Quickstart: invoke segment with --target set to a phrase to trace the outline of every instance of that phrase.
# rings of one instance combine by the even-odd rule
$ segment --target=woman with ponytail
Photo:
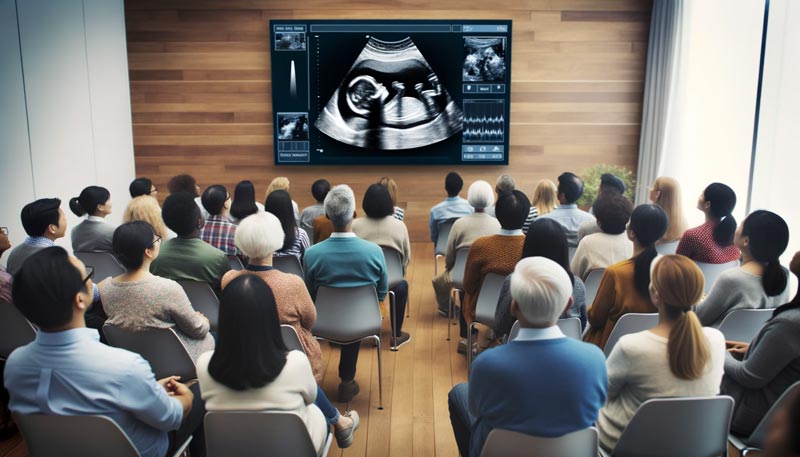
[[[772,315],[751,342],[740,342],[728,341],[728,355],[725,361],[721,392],[734,398],[735,403],[731,427],[733,433],[746,436],[752,432],[767,412],[788,387],[800,380],[800,292],[793,300],[775,309]],[[800,252],[796,252],[789,267],[794,275],[800,278]],[[800,436],[795,430],[795,436]]]
[[[739,259],[740,253],[733,241],[737,225],[732,213],[736,203],[736,194],[729,186],[719,183],[711,183],[698,198],[697,208],[705,214],[705,222],[699,226],[685,231],[679,242],[676,252],[698,262],[714,264],[722,264],[734,261]]]
[[[657,259],[653,264],[649,295],[659,314],[659,320],[657,326],[648,330],[623,336],[614,347],[607,361],[608,376],[609,380],[606,406],[601,409],[597,423],[601,445],[608,450],[613,449],[626,426],[641,404],[651,398],[717,395],[723,374],[723,364],[726,350],[724,336],[716,329],[702,327],[692,308],[702,295],[704,288],[703,274],[694,262],[684,256],[669,255]]]
[[[87,216],[85,220],[72,229],[71,236],[73,251],[78,252],[101,251],[112,252],[112,240],[115,227],[107,223],[105,219],[112,211],[112,204],[109,191],[105,188],[97,186],[90,186],[83,189],[79,196],[69,200],[69,207],[74,214],[79,217]]]
[[[588,311],[588,319],[590,327],[583,340],[603,348],[618,319],[626,313],[655,313],[656,309],[651,301],[648,289],[650,282],[650,266],[657,253],[655,245],[665,234],[669,223],[667,215],[661,207],[651,204],[637,206],[632,213],[627,229],[627,235],[634,245],[632,258],[612,265],[605,270],[593,303]]]
[[[734,233],[734,244],[742,253],[742,263],[740,267],[727,270],[719,275],[706,298],[697,308],[697,313],[703,325],[718,327],[726,315],[734,309],[747,308],[763,309],[776,307],[788,301],[788,272],[779,264],[779,258],[788,246],[789,234],[788,224],[778,215],[769,211],[759,210],[750,214]]]

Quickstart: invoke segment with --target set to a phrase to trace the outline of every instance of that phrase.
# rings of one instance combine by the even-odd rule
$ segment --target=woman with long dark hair
[[[739,258],[740,253],[733,242],[737,224],[732,214],[737,200],[735,192],[727,185],[720,183],[713,183],[706,187],[698,199],[697,208],[705,214],[705,221],[702,225],[685,231],[680,239],[676,252],[698,262],[717,264],[732,262]]]
[[[235,188],[233,199],[228,217],[231,222],[238,225],[241,220],[250,215],[264,210],[263,205],[255,201],[255,188],[252,182],[248,180],[243,180],[238,183]]]
[[[769,211],[757,210],[750,214],[735,232],[734,244],[742,253],[742,264],[737,268],[732,268],[721,273],[712,286],[704,301],[698,305],[697,312],[703,325],[718,327],[726,315],[734,309],[747,308],[775,308],[789,299],[788,282],[788,273],[780,264],[779,258],[788,246],[789,234],[788,224],[778,215]]]
[[[309,238],[306,232],[298,227],[294,212],[291,198],[288,192],[284,190],[275,190],[268,195],[264,205],[265,211],[269,212],[276,216],[281,223],[282,228],[284,232],[284,242],[282,247],[274,253],[274,257],[283,257],[291,255],[295,256],[302,264],[302,259],[306,249],[310,246]]]
[[[108,189],[98,186],[90,186],[83,189],[79,196],[69,200],[69,207],[74,214],[79,217],[87,216],[86,219],[73,228],[71,234],[72,249],[77,252],[98,251],[110,252],[112,248],[112,240],[115,228],[104,219],[112,212],[112,203]]]
[[[613,328],[620,317],[628,313],[653,313],[657,311],[651,300],[649,291],[651,262],[658,255],[654,244],[662,238],[668,227],[668,217],[661,207],[651,204],[644,204],[634,209],[627,230],[628,237],[634,244],[634,256],[630,259],[610,266],[605,270],[593,303],[588,311],[589,330],[583,339],[603,349]]]

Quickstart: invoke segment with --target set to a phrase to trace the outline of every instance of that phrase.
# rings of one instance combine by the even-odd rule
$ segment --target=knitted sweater
[[[321,215],[313,220],[313,244],[319,243],[329,238],[333,231],[333,227],[330,221],[325,214]]]
[[[718,222],[711,220],[699,226],[685,231],[679,242],[676,253],[688,257],[697,262],[716,264],[721,264],[731,262],[739,259],[741,253],[735,245],[721,246],[713,239],[713,232]]]
[[[350,232],[350,236],[329,238],[323,242],[315,244],[306,251],[303,262],[305,281],[313,300],[320,286],[326,286],[336,288],[358,287],[368,285],[375,286],[379,301],[384,300],[388,291],[388,281],[385,260],[382,250],[376,244],[360,239]]]
[[[404,223],[390,215],[379,219],[366,217],[357,219],[353,221],[352,230],[358,237],[374,243],[380,246],[384,246],[389,247],[397,251],[401,254],[401,259],[404,275],[411,256],[410,240],[407,229]]]
[[[463,283],[465,291],[465,298],[462,313],[467,323],[472,323],[474,319],[478,296],[485,276],[490,273],[505,275],[511,274],[520,258],[525,237],[524,235],[515,235],[511,236],[498,234],[479,238],[471,246],[468,255]]]
[[[762,277],[750,273],[741,268],[732,268],[721,273],[712,286],[710,291],[703,301],[697,305],[696,312],[702,324],[706,326],[718,327],[727,314],[736,309],[764,309],[775,308],[788,301],[789,297],[789,289],[788,284],[784,291],[775,296],[767,296],[762,285]]]
[[[450,271],[454,266],[458,249],[469,248],[478,238],[495,234],[501,229],[500,224],[497,219],[483,212],[479,212],[470,215],[464,216],[457,220],[453,225],[450,232],[447,244],[445,261],[447,270]]]
[[[630,258],[633,254],[633,243],[627,238],[627,234],[623,232],[624,233],[615,235],[604,233],[594,233],[587,236],[580,241],[571,262],[571,269],[574,274],[582,279],[586,279],[592,270],[601,269]]]

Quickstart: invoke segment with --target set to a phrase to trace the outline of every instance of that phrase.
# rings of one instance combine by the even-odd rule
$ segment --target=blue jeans
[[[468,383],[460,383],[452,388],[448,395],[448,400],[451,422],[456,442],[460,453],[462,457],[468,457],[469,455],[472,426],[476,419],[469,413],[468,392]]]
[[[337,408],[331,403],[322,389],[318,385],[317,395],[314,404],[319,407],[325,417],[331,425],[335,424],[339,420],[340,414]]]

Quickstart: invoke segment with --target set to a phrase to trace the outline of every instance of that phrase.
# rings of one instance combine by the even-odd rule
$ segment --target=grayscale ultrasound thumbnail
[[[464,38],[464,46],[463,81],[474,82],[478,82],[485,81],[489,82],[500,81],[505,81],[506,77],[506,65],[505,61],[506,53],[506,37],[475,37],[469,36]]]
[[[308,140],[309,136],[308,117],[307,113],[278,113],[278,140],[287,141],[303,141]]]
[[[306,51],[306,41],[304,32],[291,32],[289,33],[284,32],[280,33],[275,33],[275,50],[296,51]]]

